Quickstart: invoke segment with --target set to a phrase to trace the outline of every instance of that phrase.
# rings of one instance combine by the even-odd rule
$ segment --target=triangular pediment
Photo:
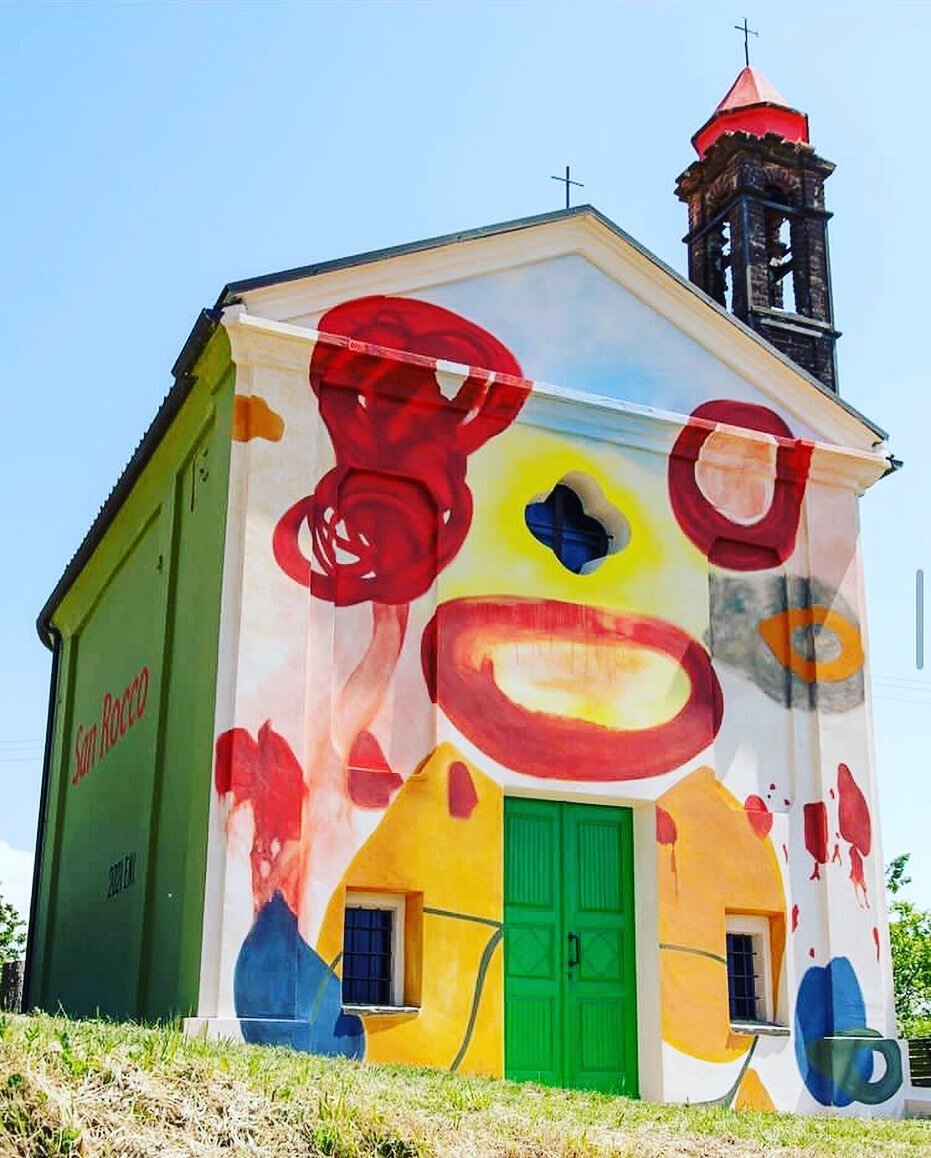
[[[884,433],[594,210],[584,208],[229,285],[218,305],[240,300],[254,316],[316,330],[327,310],[348,299],[377,293],[416,297],[455,311],[490,331],[513,352],[527,378],[602,398],[688,416],[702,402],[723,398],[763,403],[778,413],[797,437],[873,452]]]

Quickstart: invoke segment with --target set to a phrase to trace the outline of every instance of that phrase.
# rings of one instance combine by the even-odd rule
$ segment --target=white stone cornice
[[[239,369],[260,365],[306,373],[317,336],[316,332],[302,327],[250,315],[242,305],[234,305],[223,311],[222,323],[229,337],[232,360]]]
[[[740,444],[773,443],[772,436],[740,427],[735,427],[541,382],[527,382],[530,393],[517,421],[540,428],[669,456],[680,432],[687,423],[727,431],[737,437],[735,453],[713,451],[714,464],[746,472],[746,460],[740,457]],[[312,329],[250,315],[241,304],[224,310],[223,324],[229,334],[233,359],[238,367],[247,369],[261,365],[306,373],[314,346],[320,341],[369,349],[374,355],[422,365],[431,360],[416,355],[373,347]],[[888,457],[883,443],[870,450],[815,441],[808,476],[815,483],[863,492],[888,470]],[[465,375],[469,367],[442,362],[436,366],[443,373]]]
[[[728,431],[744,443],[773,445],[771,436],[744,428],[699,420],[680,414],[537,382],[520,414],[519,421],[562,433],[605,441],[621,446],[669,455],[681,430],[689,423]],[[856,490],[860,494],[888,471],[888,453],[882,445],[869,452],[815,441],[808,476],[815,483]],[[716,452],[709,460],[717,465],[746,472],[746,461],[739,455]]]

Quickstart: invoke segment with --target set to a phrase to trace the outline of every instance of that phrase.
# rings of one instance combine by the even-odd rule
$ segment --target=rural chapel
[[[901,1113],[903,1069],[895,1027],[868,691],[858,497],[893,467],[884,432],[838,394],[824,186],[834,167],[809,144],[808,120],[748,66],[692,141],[697,155],[675,187],[688,212],[688,281],[588,205],[230,284],[198,320],[174,367],[174,386],[38,618],[54,662],[27,984],[29,1005],[130,1018],[186,1017],[189,1031],[376,1061],[403,1062],[664,1100],[821,1113]]]

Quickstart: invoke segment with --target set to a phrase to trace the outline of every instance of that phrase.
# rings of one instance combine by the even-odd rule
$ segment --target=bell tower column
[[[840,334],[834,327],[831,295],[824,183],[835,166],[817,155],[808,142],[808,117],[790,107],[759,73],[746,67],[709,120],[692,138],[699,157],[678,179],[676,193],[689,210],[689,231],[684,239],[689,249],[689,279],[810,374],[836,393],[837,381],[834,346]]]

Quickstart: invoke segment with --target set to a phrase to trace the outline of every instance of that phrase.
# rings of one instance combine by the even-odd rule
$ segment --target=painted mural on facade
[[[547,426],[536,417],[522,349],[486,329],[465,285],[450,310],[451,293],[349,299],[320,315],[305,378],[282,373],[237,386],[232,494],[248,537],[236,641],[240,682],[215,739],[213,832],[223,846],[225,926],[218,967],[221,1006],[233,1009],[245,1039],[381,1061],[405,1061],[476,1073],[507,1073],[516,1013],[565,1068],[539,1070],[569,1084],[599,1085],[617,1058],[654,1057],[652,1088],[665,1098],[769,1109],[866,1108],[889,1101],[901,1085],[901,1062],[885,1018],[888,956],[874,901],[881,887],[866,710],[855,499],[812,479],[813,440],[767,402],[722,394],[696,397],[662,450]],[[394,1007],[343,1003],[344,914],[354,895],[394,897],[402,923],[403,974]],[[586,849],[615,849],[584,804],[650,818],[617,854],[639,900],[631,912],[586,888]],[[764,938],[766,1025],[740,1023],[729,1008],[727,931],[747,926]],[[515,867],[522,855],[561,860],[573,896],[533,900]],[[614,1037],[587,1023],[586,1000],[630,1007]],[[638,1011],[654,986],[660,1043]],[[510,798],[539,800],[539,816],[509,807]],[[635,1093],[648,1079],[633,1072],[624,1090]]]

